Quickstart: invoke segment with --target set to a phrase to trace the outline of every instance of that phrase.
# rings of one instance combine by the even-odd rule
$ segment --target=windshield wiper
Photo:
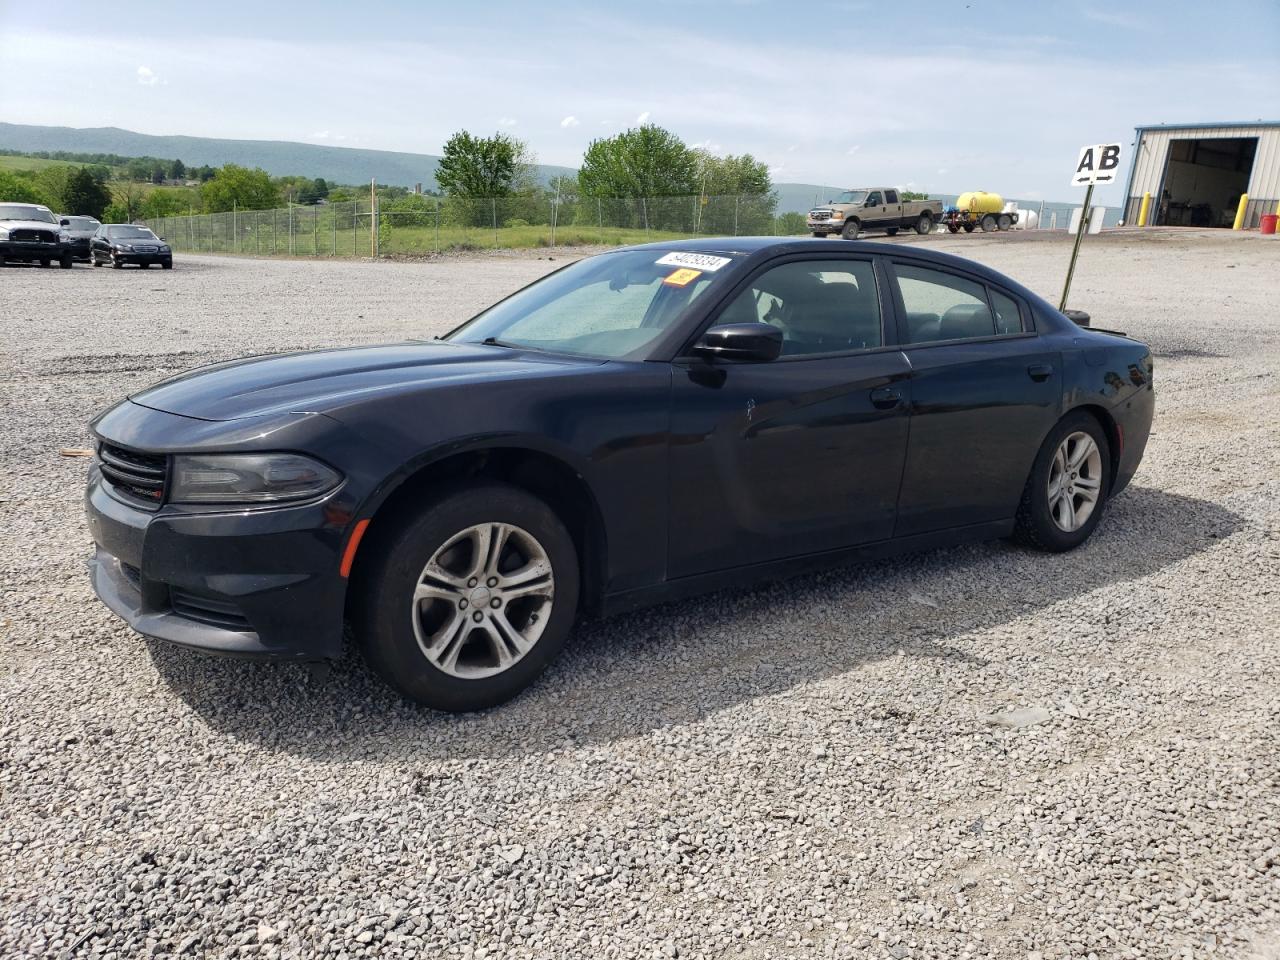
[[[513,349],[528,350],[538,352],[545,352],[540,348],[525,344],[515,343],[502,340],[496,337],[491,336],[485,338],[480,342],[484,345],[495,346]]]

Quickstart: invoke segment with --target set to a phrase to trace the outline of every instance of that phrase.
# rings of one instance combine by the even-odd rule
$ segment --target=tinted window
[[[888,190],[885,192],[886,202],[890,204],[895,204],[899,202],[897,192],[892,190]]]
[[[32,205],[18,204],[0,204],[0,220],[23,220],[50,223],[57,223],[51,212],[47,209]]]
[[[142,239],[153,240],[157,239],[154,233],[149,228],[126,225],[110,225],[106,231],[108,236],[113,239]]]
[[[772,268],[759,276],[725,308],[716,323],[761,322],[778,327],[783,333],[783,355],[821,355],[882,346],[881,316],[873,267],[869,261],[841,260],[791,262]]]
[[[991,288],[989,292],[995,315],[996,332],[1000,334],[1009,334],[1022,332],[1023,328],[1018,305],[1013,299]]]
[[[93,218],[73,216],[68,218],[69,222],[68,229],[84,231],[95,230],[99,227],[99,222]]]
[[[994,336],[995,331],[994,320],[987,302],[985,288],[982,284],[947,273],[911,265],[896,264],[894,268],[906,314],[908,342],[914,343]]]

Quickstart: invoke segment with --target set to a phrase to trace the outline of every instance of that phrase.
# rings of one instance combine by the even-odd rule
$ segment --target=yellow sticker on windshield
[[[684,287],[701,275],[703,271],[687,268],[681,268],[664,278],[663,283],[669,285]]]

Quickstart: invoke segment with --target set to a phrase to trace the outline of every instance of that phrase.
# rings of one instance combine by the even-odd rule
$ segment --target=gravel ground
[[[1150,342],[1157,356],[1158,421],[1141,472],[1084,549],[1052,557],[998,543],[943,551],[704,598],[582,628],[544,680],[515,703],[479,716],[444,717],[398,702],[351,656],[324,677],[303,667],[211,660],[140,640],[91,598],[83,563],[89,549],[80,503],[85,461],[58,456],[59,447],[83,447],[91,414],[164,373],[234,355],[436,333],[559,263],[526,256],[426,263],[290,262],[181,257],[172,272],[5,269],[0,443],[0,955],[12,957],[810,957],[935,958],[1280,957],[1280,331],[1276,328],[1280,243],[1252,236],[1153,232],[1088,238],[1072,302]],[[992,264],[1054,298],[1068,257],[1064,239],[1004,236],[921,239]]]

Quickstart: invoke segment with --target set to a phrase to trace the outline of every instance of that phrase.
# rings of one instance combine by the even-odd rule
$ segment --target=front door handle
[[[1053,367],[1049,364],[1038,363],[1029,365],[1027,369],[1028,374],[1033,381],[1038,382],[1042,382],[1048,379],[1053,373]]]
[[[870,399],[873,406],[879,409],[893,409],[902,403],[902,394],[897,388],[887,387],[873,389],[870,393]]]

